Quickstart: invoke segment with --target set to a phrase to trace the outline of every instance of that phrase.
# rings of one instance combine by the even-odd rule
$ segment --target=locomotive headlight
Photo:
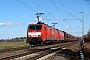
[[[38,35],[38,37],[41,37],[41,35]]]
[[[28,35],[28,37],[31,37],[31,35]]]

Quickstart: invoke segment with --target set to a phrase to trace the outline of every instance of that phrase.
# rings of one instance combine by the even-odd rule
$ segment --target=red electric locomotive
[[[55,29],[50,26],[49,26],[46,24],[39,22],[36,24],[30,24],[28,25],[27,34],[27,43],[29,43],[31,45],[35,45],[40,44],[38,45],[51,43],[58,42],[61,40],[64,40],[64,33],[57,29]]]
[[[73,41],[77,39],[73,36],[64,31],[61,31],[57,29],[53,28],[52,27],[47,25],[48,24],[41,23],[39,20],[39,16],[42,16],[40,15],[44,13],[36,13],[38,21],[38,23],[36,24],[30,24],[28,25],[27,34],[27,43],[29,43],[31,45],[37,45],[37,44],[41,45],[42,44],[55,43],[61,42],[62,40],[65,41]]]

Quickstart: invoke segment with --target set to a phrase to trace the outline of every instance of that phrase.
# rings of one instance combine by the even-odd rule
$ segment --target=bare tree
[[[84,37],[85,42],[90,42],[90,28],[86,36],[85,34]]]

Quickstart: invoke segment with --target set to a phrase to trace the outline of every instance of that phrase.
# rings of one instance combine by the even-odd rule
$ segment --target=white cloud
[[[5,26],[13,26],[12,22],[7,22],[6,21]]]
[[[68,29],[70,27],[66,26],[65,28]]]
[[[0,22],[0,26],[12,26],[13,25],[12,22],[8,22],[4,23],[5,22],[1,23]]]
[[[20,25],[20,23],[17,23],[17,25]]]
[[[55,18],[56,19],[58,19],[57,15]]]
[[[20,26],[22,24],[18,23],[15,23],[15,24],[11,22],[0,22],[0,26],[12,26],[10,27],[15,26]]]
[[[0,23],[0,26],[4,25],[6,23]]]
[[[6,35],[8,33],[0,33],[0,35]]]
[[[66,31],[69,27],[67,26],[62,30]]]

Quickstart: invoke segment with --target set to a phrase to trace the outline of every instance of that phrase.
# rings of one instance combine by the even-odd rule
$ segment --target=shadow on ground
[[[90,60],[90,49],[86,48],[84,50],[84,54],[85,60]]]
[[[68,49],[64,49],[59,52],[57,54],[66,58],[69,60],[80,60],[79,53],[80,52],[73,52],[72,50]]]

